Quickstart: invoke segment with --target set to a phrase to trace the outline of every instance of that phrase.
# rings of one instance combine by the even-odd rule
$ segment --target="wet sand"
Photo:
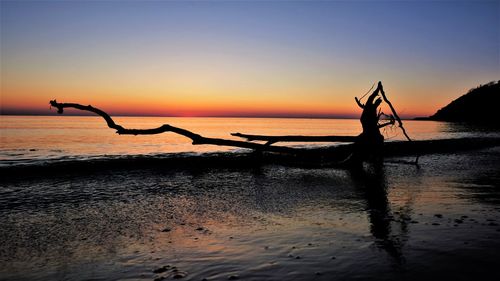
[[[195,280],[497,280],[500,276],[500,168],[500,146],[474,151],[451,154],[428,154],[420,159],[421,168],[398,163],[402,158],[388,159],[382,170],[366,167],[365,171],[356,173],[329,168],[306,169],[268,165],[257,168],[244,168],[116,170],[78,176],[52,175],[48,177],[3,181],[0,196],[0,280],[156,280],[169,279]]]

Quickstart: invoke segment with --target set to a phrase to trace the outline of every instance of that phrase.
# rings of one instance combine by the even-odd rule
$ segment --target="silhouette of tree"
[[[89,105],[84,105],[73,103],[60,103],[55,100],[50,101],[50,105],[56,108],[58,113],[62,114],[65,108],[73,108],[94,113],[102,117],[106,122],[109,128],[115,129],[117,134],[134,135],[150,135],[171,132],[184,136],[192,140],[193,145],[205,144],[246,148],[261,152],[265,151],[268,152],[288,154],[292,155],[305,154],[302,150],[293,147],[279,146],[271,145],[280,142],[349,142],[354,143],[352,153],[341,163],[358,164],[365,160],[374,161],[380,161],[382,158],[382,150],[384,138],[380,132],[380,128],[390,125],[394,125],[397,120],[404,133],[409,138],[403,128],[402,123],[394,108],[386,96],[380,81],[377,88],[368,98],[365,104],[361,103],[360,99],[355,98],[356,103],[363,109],[360,119],[363,130],[361,134],[357,136],[340,136],[336,135],[328,136],[302,136],[298,135],[290,136],[276,136],[254,135],[235,133],[231,135],[246,139],[246,141],[205,137],[191,131],[166,124],[156,128],[146,129],[129,129],[115,123],[113,119],[104,111]],[[392,114],[386,115],[380,112],[379,107],[383,100],[391,107]],[[382,116],[386,116],[390,118],[384,123],[380,122]],[[257,143],[253,141],[265,141],[265,143]]]

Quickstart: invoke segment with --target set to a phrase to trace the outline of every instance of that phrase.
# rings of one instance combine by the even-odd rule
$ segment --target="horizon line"
[[[277,115],[224,115],[195,115],[191,116],[183,115],[166,115],[144,114],[125,114],[120,113],[116,114],[108,114],[112,117],[116,116],[117,117],[167,117],[190,118],[293,118],[316,119],[358,119],[358,117],[347,115],[286,115],[288,114],[281,115],[277,114]],[[61,114],[53,113],[55,114],[39,113],[6,113],[0,112],[1,117],[2,116],[66,116],[91,117],[102,117],[98,115],[90,113],[67,113]]]
[[[164,117],[171,118],[169,117],[178,118],[256,118],[293,119],[354,119],[359,120],[360,116],[340,115],[272,115],[205,115],[191,116],[169,115],[159,115],[137,114],[110,114],[110,116],[115,117]],[[83,113],[84,114],[67,113],[63,114],[27,113],[6,113],[0,112],[0,116],[65,116],[88,117],[102,117],[95,114],[89,114]],[[405,116],[400,119],[407,120],[412,120],[420,118],[426,118],[429,116],[419,116],[409,117]]]

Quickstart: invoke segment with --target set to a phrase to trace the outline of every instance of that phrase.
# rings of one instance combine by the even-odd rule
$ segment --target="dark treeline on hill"
[[[494,125],[498,123],[500,110],[500,80],[488,83],[472,89],[466,94],[453,101],[446,106],[440,109],[433,115],[429,117],[417,118],[415,119],[422,120],[451,121],[454,122],[466,122],[482,124]]]

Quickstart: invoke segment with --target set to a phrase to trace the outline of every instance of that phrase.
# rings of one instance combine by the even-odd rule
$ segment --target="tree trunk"
[[[380,81],[377,88],[370,96],[364,105],[355,97],[356,102],[363,110],[360,120],[363,128],[362,134],[355,136],[305,136],[295,135],[275,136],[255,135],[236,133],[231,135],[246,139],[248,141],[242,141],[226,139],[204,137],[191,131],[166,124],[156,128],[146,129],[129,129],[115,123],[113,119],[105,112],[90,105],[86,106],[74,103],[59,103],[55,100],[50,101],[50,105],[57,108],[59,115],[63,113],[65,108],[73,108],[94,113],[102,117],[106,122],[109,128],[115,129],[117,134],[140,135],[147,135],[158,134],[166,132],[172,132],[186,137],[192,140],[192,145],[199,145],[204,144],[245,148],[257,151],[263,151],[277,153],[283,153],[291,155],[304,155],[304,150],[285,146],[276,146],[270,145],[279,142],[354,142],[352,154],[342,162],[358,164],[365,160],[378,159],[382,159],[382,150],[384,138],[380,132],[380,128],[389,125],[394,124],[394,119],[385,124],[379,125],[379,119],[380,115],[376,113],[382,99],[377,97],[380,92],[382,97],[389,105],[398,119],[400,126],[404,130],[401,121],[395,112],[392,106],[385,96]],[[251,141],[265,141],[266,143],[256,143]]]

